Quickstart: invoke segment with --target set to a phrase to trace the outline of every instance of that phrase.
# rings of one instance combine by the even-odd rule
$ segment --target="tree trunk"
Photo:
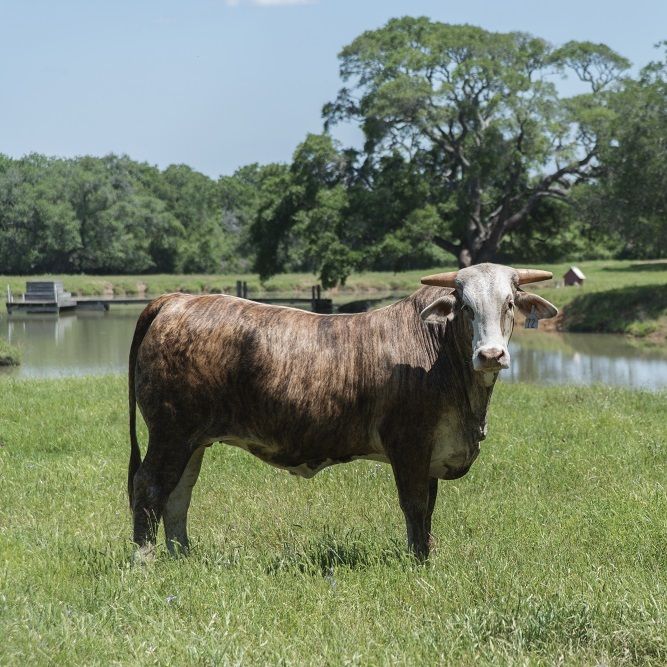
[[[462,247],[458,253],[458,261],[459,269],[468,267],[475,263],[472,254],[468,248]]]
[[[459,269],[464,268],[483,262],[493,261],[497,254],[499,244],[504,235],[504,224],[500,221],[495,222],[491,229],[483,228],[482,230],[471,221],[465,238],[461,239],[458,245],[440,236],[436,236],[433,240],[439,247],[455,256],[457,260]]]
[[[492,262],[496,260],[497,253],[499,244],[490,240],[483,244],[479,251],[474,256],[473,264],[478,264],[484,262]]]
[[[470,232],[471,238],[469,238],[465,244],[467,246],[460,251],[458,256],[460,268],[484,262],[493,262],[496,258],[500,242],[504,236],[505,232],[505,227],[502,220],[496,220],[483,226],[482,230],[478,227],[471,226]]]

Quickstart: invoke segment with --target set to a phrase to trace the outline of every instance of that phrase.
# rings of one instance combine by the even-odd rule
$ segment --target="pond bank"
[[[588,333],[619,333],[657,343],[664,342],[667,336],[667,284],[651,284],[639,286],[633,286],[588,294],[579,295],[564,307],[561,330]]]
[[[619,333],[656,344],[667,342],[667,260],[640,261],[597,260],[576,263],[588,277],[583,288],[563,288],[561,278],[570,264],[540,264],[539,268],[552,271],[554,280],[529,287],[554,303],[562,312],[555,320],[541,322],[540,329],[578,332]],[[256,274],[226,274],[107,276],[73,275],[45,276],[0,276],[0,285],[19,295],[24,291],[26,280],[61,280],[67,290],[78,296],[156,296],[165,292],[182,291],[196,293],[236,293],[237,280],[247,281],[249,298],[259,298],[277,293],[310,296],[311,286],[318,283],[318,277],[305,273],[279,274],[262,283]],[[418,288],[420,277],[427,274],[456,268],[446,266],[402,272],[364,272],[351,275],[343,285],[322,294],[338,303],[346,300],[383,297],[391,293],[407,294]]]
[[[21,357],[19,349],[5,341],[4,339],[0,338],[0,366],[18,366],[21,362]]]
[[[559,315],[553,319],[540,321],[540,329],[555,332],[606,334],[619,334],[640,344],[651,346],[663,344],[667,341],[667,284],[649,284],[588,293],[578,289],[572,299],[560,306]],[[550,301],[554,295],[552,290],[545,289],[538,292]],[[517,326],[523,326],[525,318],[521,316],[517,322]]]
[[[99,375],[111,373],[126,373],[130,344],[141,306],[118,306],[108,312],[84,311],[58,316],[52,315],[0,316],[0,339],[8,340],[21,350],[22,366],[14,368],[0,368],[0,376],[29,377],[57,377],[73,375]],[[639,346],[625,336],[602,334],[580,334],[544,332],[542,322],[538,331],[516,328],[510,345],[512,368],[501,373],[501,381],[543,384],[582,384],[601,383],[628,387],[658,389],[667,386],[667,351],[662,352],[659,346]]]

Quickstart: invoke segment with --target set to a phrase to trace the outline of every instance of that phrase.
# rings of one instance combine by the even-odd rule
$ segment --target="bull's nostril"
[[[484,348],[479,350],[478,355],[482,361],[486,361],[487,362],[500,360],[504,355],[504,350],[501,348],[491,347],[493,348]]]

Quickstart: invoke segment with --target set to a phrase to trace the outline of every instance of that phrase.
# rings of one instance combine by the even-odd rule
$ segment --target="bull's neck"
[[[472,360],[472,348],[473,330],[467,319],[463,317],[455,317],[445,325],[426,325],[427,346],[431,351],[434,371],[440,385],[444,390],[444,399],[447,407],[455,406],[462,424],[469,428],[471,439],[480,440],[486,436],[487,413],[498,373],[482,373],[474,371]]]
[[[469,322],[463,317],[455,317],[445,328],[443,347],[449,363],[453,377],[460,378],[459,385],[455,389],[459,395],[467,398],[466,403],[471,415],[485,423],[489,404],[498,373],[481,373],[474,370],[472,361],[473,351],[472,346],[473,332]],[[454,354],[447,354],[446,350],[453,350]]]

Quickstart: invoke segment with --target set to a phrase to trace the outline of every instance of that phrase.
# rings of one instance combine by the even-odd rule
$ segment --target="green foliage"
[[[71,267],[69,258],[81,248],[80,223],[71,202],[67,198],[67,187],[62,169],[54,179],[43,179],[44,171],[52,164],[48,159],[38,155],[31,155],[18,161],[5,158],[0,162],[0,264],[6,272],[27,273],[43,270],[66,270]]]
[[[582,200],[586,207],[586,216],[592,226],[614,238],[620,247],[620,256],[635,258],[667,257],[667,170],[664,165],[667,152],[667,57],[661,61],[652,62],[643,69],[638,80],[627,80],[622,90],[613,96],[612,105],[617,114],[614,126],[614,141],[604,146],[601,157],[606,171],[603,178],[585,190]]]
[[[250,229],[250,239],[255,248],[255,267],[263,280],[286,269],[288,256],[287,235],[290,227],[293,223],[291,218],[293,211],[290,195],[291,179],[288,166],[273,164],[267,166],[262,170],[261,183],[255,216]]]
[[[369,249],[366,258],[366,265],[379,269],[390,269],[397,271],[418,267],[428,267],[449,263],[449,259],[445,253],[431,242],[441,226],[441,218],[435,205],[427,205],[422,208],[416,208],[408,213],[403,224],[396,224],[394,229],[389,229],[379,243]]]
[[[267,168],[255,220],[251,228],[251,239],[257,250],[255,266],[263,280],[284,270],[310,271],[318,274],[325,289],[343,282],[358,264],[358,257],[350,237],[353,232],[349,217],[350,206],[346,186],[347,163],[345,157],[338,149],[329,135],[310,135],[296,149],[291,167],[285,168],[277,165]]]
[[[456,256],[461,266],[494,258],[502,238],[525,223],[543,198],[566,199],[573,184],[594,174],[599,141],[606,136],[614,113],[608,108],[606,91],[629,63],[604,45],[571,42],[556,50],[543,40],[521,32],[493,33],[470,25],[450,25],[419,18],[391,19],[383,28],[363,33],[340,52],[340,74],[347,85],[323,111],[327,125],[343,121],[358,122],[365,135],[364,161],[359,168],[360,180],[373,190],[383,166],[403,160],[422,183],[423,191],[412,211],[430,206],[428,215],[416,216],[429,223],[417,226],[417,238],[427,232],[429,241]],[[564,72],[570,70],[590,85],[592,93],[562,100],[550,79],[554,67]],[[398,232],[390,226],[388,244],[393,247],[409,230]],[[399,222],[404,228],[407,214]]]
[[[124,156],[88,157],[64,160],[32,155],[18,160],[0,158],[0,263],[6,271],[26,274],[44,272],[84,271],[88,273],[201,271],[214,272],[220,270],[222,263],[236,256],[240,230],[231,231],[223,227],[219,188],[215,181],[184,166],[171,166],[162,172],[149,165],[137,163]]]
[[[620,246],[617,240],[606,234],[602,234],[596,226],[590,224],[582,207],[578,204],[580,192],[574,194],[574,204],[547,199],[541,200],[524,224],[508,235],[501,244],[497,258],[500,262],[510,264],[518,262],[529,263],[546,263],[592,259],[610,258],[618,253]]]
[[[0,465],[3,495],[0,505],[0,662],[4,664],[292,664],[529,665],[660,664],[667,662],[667,502],[664,491],[667,457],[664,423],[665,393],[636,392],[606,388],[544,387],[498,384],[491,406],[489,435],[471,472],[460,480],[442,483],[433,519],[438,545],[427,568],[405,557],[403,520],[389,466],[363,461],[333,467],[306,481],[269,467],[244,452],[217,444],[208,449],[189,515],[194,549],[188,559],[173,560],[160,548],[156,562],[142,567],[131,564],[130,523],[124,484],[128,454],[126,382],[122,377],[37,381],[0,380]]]
[[[271,170],[272,166],[261,166],[255,163],[240,168],[231,176],[222,176],[218,182],[218,194],[220,202],[222,217],[222,226],[229,239],[234,239],[228,253],[222,256],[222,271],[239,270],[247,270],[254,264],[256,251],[250,236],[250,230],[258,211],[261,194],[267,170]]]
[[[604,44],[597,44],[587,41],[580,42],[570,41],[551,54],[551,61],[562,69],[568,67],[575,72],[579,79],[589,85],[594,92],[598,92],[616,81],[618,76],[618,72],[628,69],[631,63]]]
[[[222,258],[228,248],[225,232],[221,223],[221,215],[216,184],[213,180],[185,165],[171,165],[162,173],[157,185],[157,193],[166,204],[169,211],[180,223],[184,230],[184,241],[171,269],[162,269],[182,271],[187,273],[214,272],[220,269]]]

